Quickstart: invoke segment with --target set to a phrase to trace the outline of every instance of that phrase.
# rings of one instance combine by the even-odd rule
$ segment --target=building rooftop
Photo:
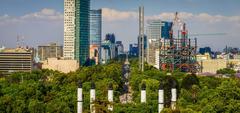
[[[5,53],[10,52],[10,53],[13,52],[11,53],[16,52],[31,52],[31,49],[21,48],[2,48],[4,49],[0,49],[0,52],[7,52]]]

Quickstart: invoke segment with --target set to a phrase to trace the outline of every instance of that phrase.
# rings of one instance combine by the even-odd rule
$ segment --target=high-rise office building
[[[210,47],[205,47],[203,48],[199,48],[199,53],[203,55],[206,53],[207,53],[211,54],[212,52]]]
[[[147,31],[148,39],[160,39],[161,37],[161,32],[162,30],[161,29],[163,25],[162,21],[160,20],[149,20],[147,23]]]
[[[85,64],[86,61],[89,57],[89,31],[90,33],[89,20],[90,4],[90,0],[76,0],[76,32],[75,37],[76,35],[75,49],[76,47],[75,54],[75,58],[80,64],[81,65]]]
[[[162,21],[161,34],[161,38],[168,39],[170,38],[170,33],[169,33],[172,27],[173,23],[173,22]]]
[[[100,60],[101,52],[101,43],[102,27],[102,10],[100,9],[98,10],[90,10],[90,57],[91,59],[95,59],[96,64],[98,64]]]
[[[64,0],[64,58],[67,59],[74,59],[78,61],[79,61],[80,65],[83,65],[89,57],[89,31],[90,33],[89,26],[89,20],[90,4],[90,0]]]
[[[102,27],[102,10],[100,9],[98,10],[90,10],[90,44],[93,44],[100,45],[101,43]]]
[[[112,59],[116,57],[116,53],[115,48],[116,48],[114,43],[110,43],[112,42],[109,40],[105,40],[102,42],[101,49],[102,52],[101,57],[101,63],[103,64],[107,63],[110,59]]]
[[[162,26],[164,25],[161,20],[150,20],[149,22],[148,20],[147,31],[148,41],[147,56],[147,62],[151,65],[155,65],[156,61],[154,60],[156,60],[155,55],[156,57],[156,53],[155,53],[158,48],[159,50],[161,37],[162,35],[161,36],[162,30]]]
[[[122,43],[122,41],[116,41],[116,56],[124,54],[124,47]]]
[[[132,56],[136,56],[134,57],[138,56],[139,52],[138,53],[139,49],[138,44],[130,44],[129,47],[129,55]]]
[[[59,58],[63,56],[63,46],[59,45],[58,45],[55,43],[51,43],[47,45],[44,45],[38,46],[38,57],[39,57],[41,61],[47,60],[47,58]]]
[[[63,54],[65,59],[74,59],[75,45],[75,0],[64,0],[64,52]]]
[[[115,43],[115,35],[112,33],[113,34],[109,33],[107,34],[106,35],[105,40],[109,40],[111,43]]]

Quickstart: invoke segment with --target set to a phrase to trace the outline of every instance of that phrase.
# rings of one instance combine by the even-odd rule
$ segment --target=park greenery
[[[184,73],[178,71],[172,72],[172,75],[167,75],[168,72],[158,70],[151,66],[145,65],[145,71],[143,72],[138,71],[137,59],[130,59],[131,69],[131,73],[129,82],[131,87],[133,99],[131,103],[125,104],[121,104],[119,98],[123,91],[122,70],[123,61],[112,61],[108,64],[104,65],[98,65],[87,67],[83,67],[76,71],[65,74],[57,71],[49,70],[36,70],[29,73],[18,72],[11,75],[0,78],[0,113],[72,113],[76,113],[77,107],[77,93],[78,81],[81,80],[83,84],[84,106],[84,113],[88,113],[90,108],[89,91],[91,87],[91,82],[96,83],[96,96],[95,107],[97,113],[109,113],[107,106],[109,104],[113,104],[114,108],[114,113],[156,113],[158,109],[158,90],[160,82],[164,84],[164,91],[165,95],[164,99],[165,103],[165,107],[162,113],[176,113],[180,112],[187,113],[234,113],[240,113],[240,80],[234,77],[228,78],[211,77],[197,76],[193,74]],[[170,109],[171,99],[171,85],[173,81],[177,81],[178,97],[177,106],[175,110]],[[107,90],[109,84],[113,84],[114,94],[114,103],[108,103],[107,98]],[[140,103],[140,91],[143,83],[146,84],[147,99],[147,103]]]

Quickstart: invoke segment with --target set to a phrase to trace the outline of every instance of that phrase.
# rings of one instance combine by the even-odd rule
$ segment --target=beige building
[[[157,67],[155,68],[160,69],[160,60],[159,56],[160,52],[159,54],[159,49],[156,49],[155,52],[155,63],[154,67]]]
[[[79,62],[78,64],[77,60],[64,60],[57,58],[48,58],[48,59],[42,62],[43,63],[42,66],[43,69],[48,69],[55,70],[65,73],[73,72],[77,70],[79,67]]]
[[[33,68],[33,49],[17,48],[15,49],[9,48],[5,49],[1,49],[0,52],[0,74],[4,75],[8,75],[14,72],[31,72]]]
[[[207,60],[203,60],[199,61],[199,63],[202,67],[202,68],[201,72],[204,73],[211,73],[215,74],[217,70],[222,69],[227,67],[227,64],[232,64],[236,65],[240,64],[240,60],[238,59],[228,59],[230,60],[222,59],[211,59]]]
[[[75,45],[75,16],[76,15],[75,10],[75,5],[76,1],[74,0],[64,0],[64,51],[63,49],[64,53],[64,58],[69,59],[74,59]]]
[[[100,46],[98,45],[90,45],[90,57],[91,59],[95,59],[96,64],[99,64],[100,56],[100,49],[99,51]]]
[[[47,60],[47,58],[56,58],[56,57],[58,58],[63,57],[63,46],[58,45],[55,43],[51,43],[47,45],[38,46],[38,55],[41,61]]]
[[[148,50],[147,61],[149,64],[154,66],[156,62],[156,51],[159,50],[159,40],[157,39],[149,39],[148,42]],[[158,53],[158,58],[159,56],[159,51]]]
[[[211,58],[209,53],[205,53],[204,55],[200,54],[196,55],[197,61],[208,60],[212,59]]]

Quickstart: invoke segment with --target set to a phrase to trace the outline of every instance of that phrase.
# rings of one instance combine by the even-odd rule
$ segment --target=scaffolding
[[[196,38],[192,39],[188,38],[188,32],[186,28],[186,24],[185,23],[181,23],[181,30],[178,30],[178,35],[175,39],[173,36],[173,30],[171,27],[170,36],[168,39],[162,39],[160,42],[160,49],[159,56],[160,60],[159,65],[161,70],[170,70],[168,71],[179,70],[185,72],[189,72],[194,73],[199,72],[200,68],[200,66],[197,61],[196,59],[197,49],[197,40]],[[178,21],[177,12],[174,21]],[[172,22],[175,23],[172,25],[176,24],[176,22]]]

